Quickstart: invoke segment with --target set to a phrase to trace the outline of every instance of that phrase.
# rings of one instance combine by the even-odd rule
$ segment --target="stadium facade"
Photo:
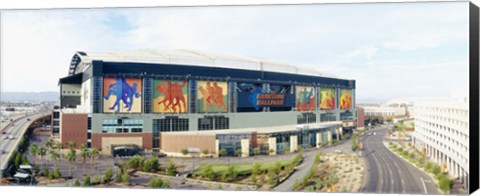
[[[220,55],[188,50],[161,51],[157,50],[143,50],[141,51],[117,51],[101,53],[92,53],[78,52],[73,56],[67,76],[59,79],[60,93],[60,104],[52,114],[52,124],[54,136],[58,136],[65,146],[70,141],[100,149],[103,154],[110,154],[115,146],[135,145],[147,152],[162,152],[168,155],[181,156],[182,149],[188,149],[191,154],[204,153],[215,156],[222,152],[231,155],[251,156],[256,148],[263,154],[274,154],[327,144],[341,137],[346,132],[351,132],[356,126],[355,91],[355,80],[337,78],[314,70],[256,58],[231,55]]]

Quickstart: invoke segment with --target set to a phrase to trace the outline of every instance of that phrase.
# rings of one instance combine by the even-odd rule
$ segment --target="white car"
[[[343,152],[340,150],[335,150],[335,153],[340,154]]]
[[[4,139],[9,139],[9,136],[4,135],[3,138]]]
[[[9,136],[7,137],[11,140],[14,140],[16,138],[13,136]]]

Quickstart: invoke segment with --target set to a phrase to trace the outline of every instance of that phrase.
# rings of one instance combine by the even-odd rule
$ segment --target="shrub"
[[[112,168],[109,168],[105,173],[104,178],[104,182],[107,183],[111,181],[113,175],[113,171]]]
[[[437,175],[441,173],[441,169],[440,166],[436,165],[435,165],[432,170],[435,175]]]
[[[159,166],[159,163],[157,158],[151,158],[151,159],[144,161],[143,168],[144,171],[149,172],[153,172],[157,170]]]
[[[122,182],[122,173],[121,169],[119,169],[118,168],[117,173],[115,177],[116,177],[116,182]]]
[[[50,180],[54,179],[54,177],[53,172],[49,172],[48,175],[48,179]]]
[[[90,186],[91,182],[90,181],[90,176],[86,176],[83,181],[82,187],[83,186]]]
[[[57,179],[61,178],[61,174],[60,171],[58,167],[55,167],[53,175],[54,180],[55,179]]]
[[[76,180],[74,181],[73,186],[80,186],[80,183],[78,179],[74,179]]]
[[[293,184],[293,190],[296,191],[300,188],[300,185],[296,179]]]
[[[250,177],[250,179],[251,183],[256,184],[257,184],[257,176],[256,172],[253,172]]]
[[[128,172],[124,172],[123,176],[122,177],[122,183],[124,183],[128,185],[129,183],[129,176]]]
[[[166,169],[167,175],[174,176],[177,174],[176,167],[174,162],[169,162],[169,163]]]
[[[94,184],[101,184],[101,180],[99,175],[98,174],[94,176],[93,181]]]
[[[232,181],[237,179],[238,175],[238,172],[235,165],[231,165],[228,167],[227,174],[228,172],[228,176]]]
[[[161,178],[157,178],[157,179],[152,178],[149,182],[148,186],[152,188],[157,188],[162,187],[164,182]]]
[[[261,172],[261,164],[259,163],[254,163],[252,170],[252,174],[260,174]]]
[[[44,168],[42,174],[44,175],[42,176],[48,177],[50,173],[51,172],[47,169],[49,168]]]
[[[442,177],[439,181],[439,188],[443,191],[450,191],[452,182],[451,181],[451,180],[446,177]]]

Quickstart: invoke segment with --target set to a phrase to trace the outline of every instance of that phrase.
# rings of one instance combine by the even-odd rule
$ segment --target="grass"
[[[236,169],[240,175],[247,175],[251,173],[252,173],[254,163],[245,163],[243,164],[230,164],[230,165],[235,165]],[[228,170],[229,164],[216,164],[212,164],[212,170],[217,174],[219,174],[227,171]],[[261,163],[260,161],[262,171],[265,171],[275,166],[275,165],[277,161],[273,161],[271,162],[265,162]],[[203,164],[196,170],[193,172],[193,176],[202,174],[203,172],[206,168],[208,164]],[[281,163],[282,167],[288,164],[292,163],[292,160],[282,160]]]

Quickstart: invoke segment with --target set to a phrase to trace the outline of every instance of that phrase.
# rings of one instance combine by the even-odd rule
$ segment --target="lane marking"
[[[420,178],[422,182],[424,188],[425,194],[428,194],[426,186],[424,181],[422,177]]]

